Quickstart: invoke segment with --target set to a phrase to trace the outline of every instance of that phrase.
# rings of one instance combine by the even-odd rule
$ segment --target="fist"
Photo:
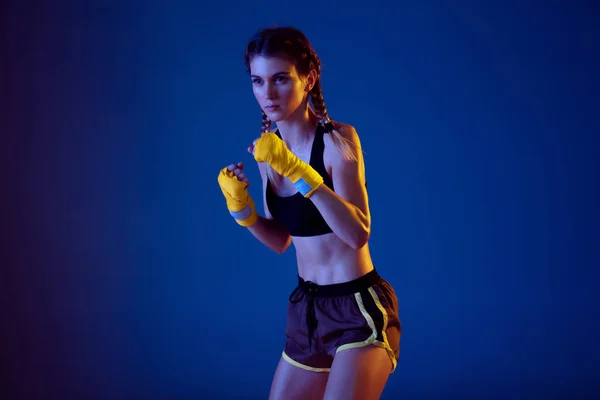
[[[248,177],[244,174],[243,170],[244,166],[243,162],[239,162],[236,164],[231,164],[227,167],[229,171],[232,171],[233,175],[241,182],[245,182],[248,186],[250,183]]]
[[[268,132],[262,134],[261,137],[253,142],[253,146],[251,146],[247,149],[254,155],[255,160],[258,162],[266,162],[271,164],[275,161],[286,160],[289,151],[285,144],[275,133]]]

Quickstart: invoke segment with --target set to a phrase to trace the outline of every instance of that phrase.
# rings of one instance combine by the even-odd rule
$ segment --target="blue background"
[[[273,24],[292,24],[305,32],[322,58],[324,95],[332,119],[355,125],[364,146],[373,223],[370,244],[375,265],[397,290],[404,329],[401,360],[384,393],[385,399],[541,397],[545,394],[600,394],[598,270],[599,221],[598,170],[598,6],[593,2],[563,3],[438,1],[343,3],[215,2],[62,2],[58,5],[13,1],[4,6],[2,71],[1,210],[0,340],[3,399],[117,399],[266,398],[282,346],[286,303],[296,277],[293,247],[282,256],[271,252],[230,219],[216,181],[218,170],[231,162],[246,161],[253,197],[260,202],[260,176],[246,148],[259,134],[262,118],[242,62],[246,40],[259,28]]]

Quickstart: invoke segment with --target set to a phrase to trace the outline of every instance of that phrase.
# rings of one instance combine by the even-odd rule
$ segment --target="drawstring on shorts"
[[[317,327],[318,323],[316,316],[314,304],[315,298],[317,293],[318,285],[310,281],[304,281],[296,287],[296,288],[290,295],[289,300],[292,304],[296,304],[302,300],[302,295],[298,296],[294,299],[295,294],[301,289],[302,294],[307,296],[307,305],[306,320],[308,332],[308,340],[309,350],[312,350],[312,337],[314,332]]]

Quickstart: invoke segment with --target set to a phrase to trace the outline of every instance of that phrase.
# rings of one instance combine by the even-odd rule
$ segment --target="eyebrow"
[[[290,74],[290,73],[285,71],[282,71],[278,72],[272,75],[275,76],[281,75],[285,75],[289,76]],[[255,75],[251,75],[252,78],[260,78],[260,76]]]

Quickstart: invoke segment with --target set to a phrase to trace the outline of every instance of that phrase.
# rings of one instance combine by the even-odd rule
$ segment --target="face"
[[[290,62],[283,58],[256,56],[250,61],[250,71],[254,95],[263,111],[264,111],[270,120],[275,122],[287,119],[287,118],[300,108],[308,93],[307,89],[312,88],[312,74],[305,78],[299,76],[295,66]]]

